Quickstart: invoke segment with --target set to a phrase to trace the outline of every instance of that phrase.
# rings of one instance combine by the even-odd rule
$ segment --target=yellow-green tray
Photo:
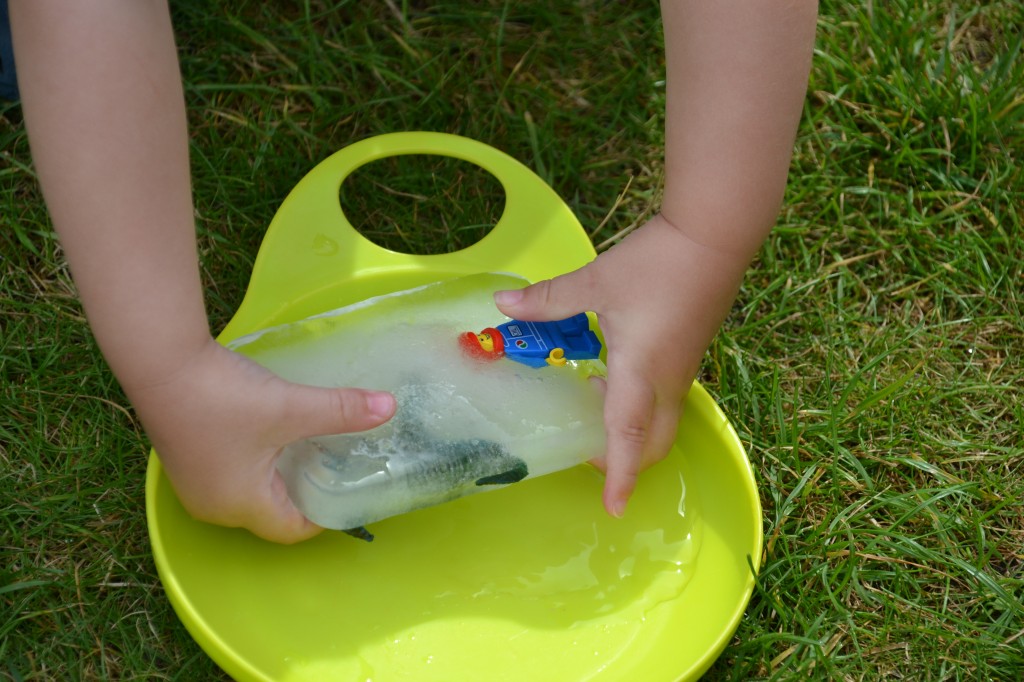
[[[171,603],[193,637],[215,662],[237,680],[417,680],[559,680],[692,680],[704,672],[727,645],[749,600],[762,545],[761,510],[751,467],[730,424],[702,387],[695,383],[688,398],[676,445],[667,459],[643,474],[624,520],[610,519],[601,508],[601,476],[585,466],[376,523],[372,545],[333,531],[296,546],[275,546],[245,532],[193,521],[181,507],[153,452],[147,475],[147,516],[156,565]],[[374,296],[466,274],[494,271],[517,273],[534,282],[578,268],[594,257],[593,247],[569,209],[551,189],[522,164],[484,144],[456,136],[416,132],[380,136],[351,145],[322,162],[295,187],[274,218],[261,247],[245,299],[220,338],[223,343],[260,328],[300,318]],[[452,254],[421,256],[386,251],[361,237],[346,220],[338,201],[339,184],[362,164],[399,154],[445,155],[473,162],[497,177],[506,192],[505,211],[492,233],[473,246]]]

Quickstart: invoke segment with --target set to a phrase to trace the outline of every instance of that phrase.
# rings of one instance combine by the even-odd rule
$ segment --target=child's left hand
[[[594,462],[607,473],[603,502],[609,514],[621,516],[634,488],[639,471],[664,458],[674,442],[684,400],[695,377],[703,355],[732,304],[747,264],[747,257],[705,247],[691,240],[659,214],[621,243],[577,271],[515,291],[498,292],[495,297],[500,310],[513,318],[538,321],[559,319],[587,310],[597,313],[606,342],[608,374],[604,414],[607,437],[606,456]]]

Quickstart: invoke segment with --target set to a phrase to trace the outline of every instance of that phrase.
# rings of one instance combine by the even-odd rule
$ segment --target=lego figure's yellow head
[[[504,340],[500,332],[496,328],[488,327],[477,333],[467,331],[459,336],[459,343],[462,348],[469,356],[481,359],[493,360],[504,356]]]

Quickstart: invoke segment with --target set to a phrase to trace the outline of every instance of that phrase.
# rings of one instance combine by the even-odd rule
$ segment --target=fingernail
[[[377,418],[386,418],[390,417],[396,408],[395,399],[390,393],[384,392],[369,392],[367,395],[367,402],[370,413]]]
[[[623,518],[625,510],[627,504],[626,500],[617,500],[612,502],[609,508],[609,513],[616,518]]]
[[[514,305],[520,302],[523,298],[523,290],[505,290],[501,291],[495,292],[494,297],[495,302],[499,305]]]

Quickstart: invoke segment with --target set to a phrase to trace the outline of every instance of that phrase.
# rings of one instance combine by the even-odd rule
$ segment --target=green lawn
[[[706,679],[808,679],[1019,680],[1024,678],[1024,154],[1024,7],[1018,0],[986,1],[822,2],[816,57],[780,223],[753,265],[732,314],[708,354],[700,379],[731,417],[755,467],[764,506],[766,549],[755,594],[735,637]],[[264,229],[289,188],[320,159],[353,141],[384,132],[426,128],[484,140],[527,164],[559,191],[601,248],[656,209],[662,179],[663,75],[658,9],[655,2],[279,2],[174,2],[191,122],[197,222],[212,325],[219,330],[239,303]],[[0,679],[220,679],[224,676],[192,641],[166,601],[151,559],[143,510],[147,442],[90,336],[36,185],[17,104],[0,105]],[[501,215],[502,191],[491,177],[459,161],[413,157],[370,165],[346,182],[341,201],[373,240],[404,251],[443,252],[471,244]]]

